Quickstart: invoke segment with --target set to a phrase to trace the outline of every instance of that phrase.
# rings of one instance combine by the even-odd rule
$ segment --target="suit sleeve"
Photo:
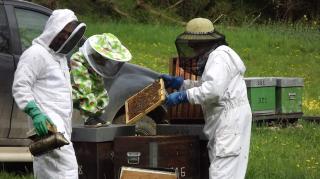
[[[217,103],[224,95],[225,91],[226,91],[231,80],[231,72],[230,67],[227,62],[227,61],[229,57],[223,54],[217,54],[213,55],[211,54],[206,65],[205,70],[203,77],[203,81],[201,85],[197,87],[191,88],[186,91],[189,102],[193,104],[215,103]]]
[[[184,80],[183,84],[181,89],[184,90],[191,89],[189,88],[197,87],[201,85],[201,81],[190,80],[188,79],[186,80]]]
[[[41,57],[31,56],[30,54],[26,53],[21,56],[16,70],[15,72],[13,84],[12,89],[12,93],[16,103],[21,110],[25,110],[24,109],[28,103],[30,101],[34,100],[33,92],[32,89],[37,80],[37,78],[40,72],[41,66]]]

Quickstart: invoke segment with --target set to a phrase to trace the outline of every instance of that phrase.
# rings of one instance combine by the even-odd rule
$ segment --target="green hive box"
[[[303,82],[303,78],[294,78],[280,77],[276,77],[276,112],[279,113],[301,113],[302,111],[302,95],[304,83]]]
[[[249,101],[251,108],[253,114],[275,114],[276,110],[276,79],[272,78],[264,77],[252,77],[250,78],[245,78],[245,80],[247,87],[247,92]]]

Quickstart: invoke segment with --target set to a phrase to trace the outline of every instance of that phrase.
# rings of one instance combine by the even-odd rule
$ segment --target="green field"
[[[31,174],[27,175],[20,175],[8,173],[3,172],[1,173],[0,174],[0,178],[3,179],[33,179],[33,176]]]
[[[261,127],[263,128],[253,127],[252,132],[252,136],[250,152],[249,167],[247,173],[247,178],[254,179],[258,178],[271,179],[315,179],[320,177],[320,147],[319,143],[320,139],[320,125],[307,123],[299,121],[298,126],[284,128],[272,127]]]
[[[237,51],[244,61],[247,68],[246,77],[260,76],[264,77],[269,76],[303,77],[305,86],[304,89],[303,110],[307,115],[320,114],[320,77],[320,34],[318,30],[301,26],[289,26],[278,24],[273,25],[250,27],[216,26],[218,30],[226,35],[229,45]],[[145,66],[159,72],[168,73],[168,60],[176,55],[176,51],[174,43],[176,36],[184,30],[183,27],[177,26],[156,25],[136,24],[104,22],[94,22],[90,20],[85,20],[88,24],[87,36],[97,33],[109,32],[115,34],[129,49],[133,55],[133,60],[130,62],[140,65]]]
[[[246,76],[280,76],[303,77],[305,84],[303,98],[303,111],[308,115],[320,115],[320,35],[319,31],[309,28],[305,28],[301,26],[291,26],[275,24],[266,26],[243,27],[217,26],[218,30],[226,34],[229,45],[237,51],[244,61],[247,67]],[[284,128],[272,127],[253,127],[252,134],[250,157],[247,178],[254,179],[259,178],[263,178],[267,179],[272,178],[276,179],[281,178],[297,179],[310,178],[320,178],[320,147],[319,143],[320,139],[320,125],[300,121],[297,126]],[[177,26],[134,24],[107,22],[100,21],[96,22],[87,19],[83,19],[88,25],[87,36],[98,33],[107,32],[114,33],[133,54],[133,63],[147,67],[159,72],[168,73],[168,62],[171,57],[176,56],[174,41],[177,35],[183,31],[182,27]],[[5,174],[1,174],[0,178],[22,178]]]

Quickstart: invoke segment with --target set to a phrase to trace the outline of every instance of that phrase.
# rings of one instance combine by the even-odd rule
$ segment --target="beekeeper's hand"
[[[177,89],[181,89],[180,88],[183,83],[184,79],[181,77],[175,77],[170,75],[164,74],[163,74],[159,77],[163,78],[165,84],[165,88],[171,87],[171,88],[179,90]]]
[[[24,111],[26,113],[32,118],[34,127],[36,131],[37,135],[41,136],[39,137],[46,135],[48,132],[47,122],[54,126],[54,124],[48,116],[47,116],[43,113],[41,111],[38,107],[34,101],[30,101],[25,108]]]
[[[187,95],[185,91],[180,91],[182,92],[176,92],[172,93],[166,97],[166,99],[165,104],[169,107],[175,105],[177,105],[181,103],[186,103],[188,102]]]

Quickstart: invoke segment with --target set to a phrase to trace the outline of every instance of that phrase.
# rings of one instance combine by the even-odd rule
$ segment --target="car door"
[[[33,6],[30,4],[23,5],[18,2],[16,3],[7,4],[6,7],[7,14],[10,14],[9,22],[10,28],[15,39],[16,43],[16,50],[13,55],[14,61],[14,69],[17,66],[19,58],[23,51],[29,47],[32,43],[33,39],[41,34],[44,28],[46,22],[50,15],[51,11],[49,11],[45,8],[42,10],[40,6]],[[13,139],[24,139],[26,138],[26,133],[28,130],[28,121],[26,114],[19,109],[14,102],[10,124],[10,130],[8,136],[11,141],[15,141]],[[11,90],[12,82],[11,80],[10,90]],[[13,74],[11,78],[13,79]],[[22,144],[20,140],[20,144]]]
[[[7,17],[5,11],[3,3],[0,2],[0,142],[8,136],[9,132],[10,124],[10,120],[12,108],[13,100],[11,93],[11,89],[13,77],[14,69],[14,62],[13,57],[10,46],[10,35]]]

